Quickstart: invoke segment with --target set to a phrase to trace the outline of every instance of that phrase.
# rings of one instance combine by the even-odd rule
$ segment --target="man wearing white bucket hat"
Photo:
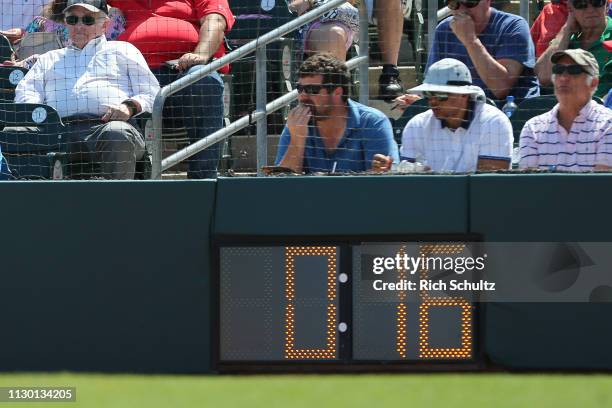
[[[431,109],[415,116],[407,124],[403,132],[400,153],[401,160],[422,164],[436,172],[472,172],[478,170],[510,169],[513,138],[512,126],[506,115],[498,109],[485,103],[482,89],[473,85],[471,75],[466,65],[457,60],[448,58],[432,64],[427,73],[423,84],[409,91],[421,95],[427,99]],[[385,171],[390,168],[391,162],[386,156],[375,155],[373,166],[374,170]]]

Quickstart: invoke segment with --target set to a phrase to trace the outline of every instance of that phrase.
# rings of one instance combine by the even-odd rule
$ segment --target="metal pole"
[[[431,51],[434,37],[435,30],[437,26],[438,22],[438,0],[428,0],[427,7],[428,29],[428,51]]]
[[[267,124],[266,105],[267,100],[266,95],[267,89],[267,76],[266,69],[267,62],[266,45],[257,48],[256,55],[256,112],[260,112],[264,113],[261,117],[257,119],[257,131],[256,135],[257,153],[257,173],[258,177],[265,176],[261,168],[267,164]]]
[[[359,65],[359,102],[365,105],[369,104],[369,38],[368,27],[369,25],[367,9],[364,1],[362,1],[359,7],[360,19],[359,50],[359,57],[364,57],[362,61]]]
[[[148,145],[151,149],[152,158],[153,159],[151,179],[161,179],[161,160],[162,116],[165,101],[168,97],[220,68],[253,52],[262,45],[266,45],[288,33],[297,29],[303,25],[313,21],[326,12],[343,4],[347,0],[330,0],[330,1],[279,27],[214,61],[162,88],[156,97],[152,111],[152,121],[153,125],[150,133],[147,137]]]
[[[529,20],[529,0],[520,0],[520,14],[530,25]]]

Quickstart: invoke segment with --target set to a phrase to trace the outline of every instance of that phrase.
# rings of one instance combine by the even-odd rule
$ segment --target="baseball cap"
[[[584,70],[589,74],[593,76],[599,76],[599,66],[597,61],[591,52],[578,48],[576,49],[569,49],[555,52],[551,57],[551,62],[556,63],[564,56],[568,56],[577,64],[583,67]]]
[[[458,60],[451,58],[445,58],[431,65],[425,75],[424,82],[420,85],[409,90],[410,93],[437,92],[441,92],[459,94],[478,94],[482,92],[479,87],[472,85],[472,78],[469,70],[465,64]]]
[[[92,12],[99,12],[101,11],[108,15],[108,8],[106,0],[68,0],[66,6],[63,11],[64,13],[72,7],[76,6],[80,6]]]

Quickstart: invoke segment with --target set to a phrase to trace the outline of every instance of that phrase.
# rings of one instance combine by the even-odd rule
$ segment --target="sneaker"
[[[400,78],[399,77],[399,71],[397,66],[391,64],[387,64],[383,66],[382,72],[379,78],[379,97],[386,101],[391,101],[404,93]]]

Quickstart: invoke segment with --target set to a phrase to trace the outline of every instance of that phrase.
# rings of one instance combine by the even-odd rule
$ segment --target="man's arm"
[[[20,103],[45,103],[44,76],[45,69],[43,59],[39,59],[18,84],[15,90],[15,102]]]
[[[308,134],[308,127],[311,117],[311,109],[303,105],[299,105],[289,112],[286,129],[283,132],[279,146],[278,156],[276,161],[278,166],[290,168],[297,173],[302,173],[303,167],[306,141]],[[290,139],[287,144],[287,138]]]
[[[567,21],[542,55],[537,60],[534,70],[542,86],[547,86],[552,84],[552,63],[550,59],[553,54],[558,51],[567,49],[569,46],[569,41],[572,34],[580,31],[580,27],[577,22],[573,14],[570,11]]]
[[[211,58],[222,43],[227,25],[225,18],[220,14],[212,13],[206,15],[200,19],[199,41],[193,52],[185,54],[179,58],[178,64],[179,70],[186,70],[195,65],[207,64]]]
[[[453,16],[450,26],[457,37],[467,49],[470,59],[479,75],[486,85],[497,99],[502,99],[506,97],[518,79],[523,70],[523,64],[519,61],[507,58],[497,60],[490,54],[477,36],[475,30],[474,22],[470,16],[464,13],[458,13]]]

